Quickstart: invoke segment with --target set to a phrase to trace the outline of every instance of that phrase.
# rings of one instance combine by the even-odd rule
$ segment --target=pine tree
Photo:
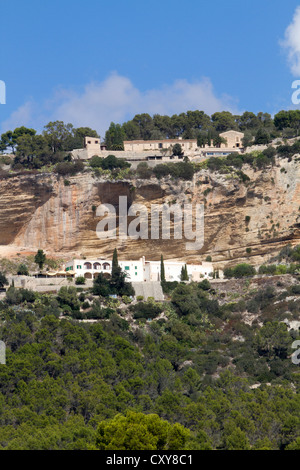
[[[113,150],[124,150],[124,145],[123,143],[125,138],[125,134],[120,124],[117,124],[115,128],[115,133],[113,146]]]
[[[124,150],[123,140],[124,141],[126,137],[126,136],[124,131],[120,124],[116,124],[112,121],[108,130],[105,135],[105,142],[108,150]]]

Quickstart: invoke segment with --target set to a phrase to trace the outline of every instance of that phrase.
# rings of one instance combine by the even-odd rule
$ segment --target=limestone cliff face
[[[247,260],[256,265],[268,260],[289,243],[295,245],[300,243],[300,164],[296,161],[281,160],[272,168],[261,171],[243,168],[243,172],[249,176],[250,180],[246,185],[237,176],[214,173],[205,170],[196,174],[192,182],[176,181],[165,179],[159,181],[154,178],[147,180],[109,181],[95,177],[90,173],[84,173],[68,179],[70,184],[66,186],[63,178],[48,174],[15,176],[0,181],[0,245],[12,246],[34,251],[38,248],[42,248],[49,253],[66,257],[73,256],[111,256],[114,248],[118,248],[120,258],[138,258],[143,255],[150,259],[159,259],[162,252],[166,259],[180,259],[197,262],[211,255],[213,260],[219,267]],[[140,203],[147,206],[149,212],[151,204],[198,203],[205,203],[205,246],[199,251],[186,251],[186,240],[131,240],[100,240],[96,233],[96,227],[101,218],[96,215],[95,208],[104,203],[112,204],[118,212],[119,196],[127,196],[129,206],[133,203]]]

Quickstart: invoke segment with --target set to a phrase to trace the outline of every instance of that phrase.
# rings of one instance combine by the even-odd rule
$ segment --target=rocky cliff
[[[150,259],[159,259],[162,252],[166,259],[182,259],[195,262],[205,259],[209,254],[219,267],[247,260],[255,265],[267,261],[289,243],[295,245],[300,243],[300,165],[297,159],[290,161],[284,159],[277,162],[275,166],[259,171],[246,167],[242,171],[251,179],[244,184],[235,172],[224,175],[206,170],[197,173],[192,181],[176,181],[169,178],[144,180],[109,181],[95,177],[90,171],[70,178],[67,184],[62,177],[51,174],[32,174],[6,177],[0,181],[0,244],[3,248],[15,247],[17,251],[42,248],[49,253],[66,257],[73,256],[111,256],[114,248],[118,248],[120,258],[138,258],[143,255]],[[112,204],[118,210],[119,196],[128,196],[128,207],[133,203],[141,203],[150,210],[150,204],[205,203],[205,243],[200,251],[186,251],[186,240],[131,240],[101,240],[97,237],[96,228],[101,218],[97,216],[95,209],[102,203]]]

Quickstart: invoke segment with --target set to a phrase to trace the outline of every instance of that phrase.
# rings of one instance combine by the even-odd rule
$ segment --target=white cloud
[[[142,91],[135,87],[129,78],[113,73],[106,79],[99,83],[94,82],[87,84],[81,93],[63,89],[56,91],[53,97],[39,106],[33,102],[29,102],[22,106],[15,112],[0,126],[13,128],[20,124],[40,129],[51,120],[61,120],[65,122],[71,122],[75,127],[88,126],[97,130],[102,137],[112,121],[120,123],[133,118],[136,113],[148,113],[152,115],[156,113],[170,115],[197,109],[202,110],[209,114],[219,111],[228,110],[234,113],[238,113],[235,102],[231,97],[224,95],[217,97],[213,89],[211,81],[207,78],[192,82],[185,80],[176,80],[172,85],[165,85],[159,88]]]
[[[15,111],[11,114],[9,118],[1,123],[1,128],[3,132],[9,130],[17,128],[15,127],[20,127],[32,121],[33,115],[33,109],[34,105],[32,101],[28,101],[22,105]]]
[[[296,76],[300,76],[300,6],[298,6],[295,11],[293,19],[291,23],[287,28],[285,32],[285,36],[284,40],[280,41],[282,47],[287,50],[288,60],[292,74]]]

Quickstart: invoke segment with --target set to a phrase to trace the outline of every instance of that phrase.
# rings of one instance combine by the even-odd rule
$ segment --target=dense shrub
[[[86,282],[86,280],[84,276],[78,276],[75,280],[75,284],[78,285],[84,285]]]
[[[19,275],[23,275],[28,276],[29,274],[29,273],[27,265],[23,264],[21,264],[18,266],[17,273]]]
[[[10,286],[6,293],[6,302],[12,305],[15,304],[20,304],[24,302],[26,302],[30,303],[34,302],[36,298],[36,294],[32,291],[27,289],[15,289],[17,288]]]
[[[77,291],[75,287],[71,286],[68,287],[65,286],[61,287],[58,293],[57,299],[59,303],[60,306],[63,307],[68,306],[71,310],[71,311],[80,309],[80,304],[79,300],[77,296]]]
[[[94,295],[98,295],[104,297],[109,297],[110,295],[129,296],[134,296],[135,294],[134,290],[131,283],[126,282],[126,273],[122,272],[120,268],[118,268],[118,272],[113,276],[108,279],[101,273],[99,275],[95,280],[94,278],[93,287],[93,291]]]
[[[171,293],[178,285],[178,281],[171,281],[173,282],[167,281],[161,281],[161,285],[164,293],[167,294]]]
[[[224,276],[227,278],[235,278],[250,277],[255,275],[256,274],[256,270],[253,266],[246,263],[242,263],[232,268],[226,268],[224,271]]]
[[[89,162],[91,167],[94,168],[100,168],[104,170],[110,170],[117,169],[130,168],[131,165],[124,159],[115,157],[114,155],[109,155],[105,158],[102,158],[98,156],[93,156]]]
[[[137,172],[137,177],[143,179],[147,179],[151,177],[153,173],[152,169],[150,168],[146,162],[142,162],[137,165],[136,174]]]
[[[164,177],[168,175],[175,178],[187,180],[192,180],[194,173],[194,168],[192,164],[188,162],[180,162],[176,163],[159,164],[154,167],[153,172],[157,178]]]
[[[263,265],[259,267],[259,274],[267,274],[274,275],[276,273],[277,267],[276,265]]]
[[[88,319],[107,319],[114,313],[114,309],[110,308],[106,308],[102,306],[100,302],[96,300],[96,301],[93,302],[91,310],[87,312],[85,312],[85,317]]]
[[[72,176],[84,170],[84,165],[82,161],[81,160],[77,160],[73,163],[74,162],[62,162],[57,164],[55,168],[55,172],[59,174],[60,176],[64,176],[68,175]]]
[[[159,304],[152,302],[140,302],[136,304],[129,307],[130,309],[133,313],[133,317],[136,319],[142,318],[147,319],[152,319],[156,317],[160,314],[161,314],[163,310],[161,306]]]
[[[198,287],[202,289],[203,290],[207,291],[211,289],[211,285],[207,279],[204,279],[204,280],[198,283]]]
[[[90,159],[89,163],[92,168],[102,168],[102,166],[103,158],[95,155],[96,156],[94,156]]]
[[[300,295],[300,286],[299,284],[297,285],[291,286],[290,290],[291,294],[296,295]]]

